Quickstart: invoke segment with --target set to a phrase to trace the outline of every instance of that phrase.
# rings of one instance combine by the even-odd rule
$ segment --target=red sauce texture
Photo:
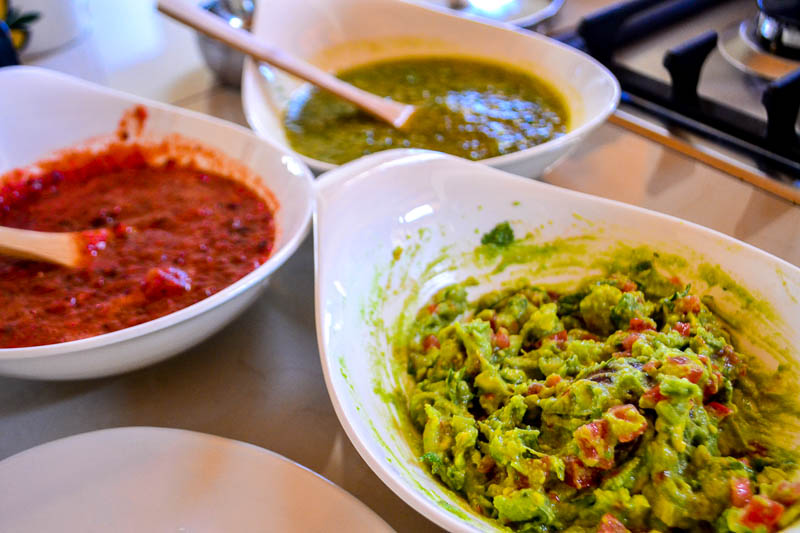
[[[11,176],[0,187],[0,225],[43,231],[86,231],[86,268],[70,269],[35,261],[17,260],[0,256],[0,348],[53,344],[99,335],[152,320],[188,306],[214,294],[249,273],[265,261],[272,251],[275,235],[274,214],[265,201],[250,188],[226,177],[168,164],[159,168],[148,166],[142,153],[130,149],[121,154],[110,153],[60,170],[51,165],[39,176]]]

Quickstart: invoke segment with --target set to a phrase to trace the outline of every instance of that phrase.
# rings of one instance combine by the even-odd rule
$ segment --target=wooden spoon
[[[163,13],[257,60],[270,64],[328,91],[350,102],[371,115],[399,129],[403,127],[416,110],[415,106],[392,101],[355,87],[318,68],[283,51],[263,43],[246,30],[234,28],[221,18],[186,0],[158,0],[158,9]]]
[[[19,229],[0,226],[0,254],[18,258],[38,260],[70,267],[80,267],[86,260],[84,234],[80,232],[45,232]]]

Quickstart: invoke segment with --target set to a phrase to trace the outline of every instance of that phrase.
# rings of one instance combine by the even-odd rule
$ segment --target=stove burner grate
[[[781,172],[792,186],[800,186],[800,180],[789,176],[800,176],[800,139],[796,127],[800,104],[800,65],[792,64],[773,78],[762,93],[762,100],[767,116],[766,122],[720,101],[716,101],[699,95],[697,89],[703,64],[719,40],[716,32],[711,31],[668,51],[663,62],[671,77],[670,84],[635,71],[614,59],[615,50],[646,38],[653,33],[729,0],[629,0],[583,18],[576,31],[555,36],[559,40],[589,53],[608,67],[618,78],[623,90],[623,101],[658,117],[669,124],[674,124],[750,155],[758,164]]]

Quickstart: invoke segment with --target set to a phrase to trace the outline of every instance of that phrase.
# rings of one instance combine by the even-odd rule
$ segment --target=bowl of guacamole
[[[800,268],[717,232],[668,216],[547,185],[448,156],[423,152],[382,152],[321,177],[315,228],[317,326],[323,370],[334,407],[351,441],[378,476],[412,507],[448,531],[546,531],[670,531],[769,532],[792,528],[800,515],[799,454]]]
[[[244,69],[242,92],[245,115],[256,133],[297,152],[315,172],[323,172],[372,153],[399,148],[416,148],[440,151],[534,178],[576,146],[585,135],[604,121],[617,105],[620,93],[618,82],[602,65],[586,55],[544,36],[503,25],[472,20],[425,6],[391,0],[310,0],[304,3],[269,0],[258,5],[251,30],[262,39],[320,67],[361,88],[390,99],[416,105],[420,110],[402,131],[383,124],[341,100],[269,67],[249,62]]]
[[[791,442],[772,438],[779,417],[765,420],[765,415],[800,414],[800,403],[788,369],[771,373],[755,359],[734,347],[729,325],[678,276],[667,277],[655,266],[655,252],[643,247],[631,253],[620,249],[620,266],[608,265],[604,273],[562,286],[540,285],[523,276],[471,299],[467,289],[481,284],[472,278],[441,288],[417,313],[412,326],[391,345],[413,383],[404,391],[412,424],[419,434],[420,459],[445,486],[463,496],[468,507],[516,531],[777,531],[800,521],[800,479],[797,471],[799,454]],[[506,221],[483,236],[482,244],[502,250],[521,245]]]

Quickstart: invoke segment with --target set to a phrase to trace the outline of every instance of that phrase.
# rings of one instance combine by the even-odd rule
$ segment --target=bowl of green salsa
[[[443,56],[396,59],[363,65],[340,73],[340,78],[362,89],[394,100],[419,106],[420,110],[408,126],[400,130],[371,117],[331,94],[319,89],[308,89],[291,99],[283,119],[289,145],[296,152],[327,163],[342,164],[366,155],[393,148],[417,148],[439,151],[471,160],[484,160],[524,150],[563,136],[569,129],[569,114],[566,104],[556,90],[530,74],[512,67],[468,58]]]
[[[243,101],[248,121],[257,133],[294,150],[318,173],[367,155],[394,148],[416,148],[443,152],[534,178],[562,157],[614,110],[619,98],[619,86],[613,76],[592,58],[540,35],[465,18],[410,3],[385,0],[313,0],[307,3],[266,2],[259,5],[252,30],[266,40],[333,73],[355,86],[393,100],[416,105],[420,109],[402,131],[376,120],[343,100],[265,66],[248,63],[243,80]],[[315,39],[307,39],[307,28],[314,28]]]
[[[315,233],[317,265],[316,292],[318,334],[326,384],[341,422],[359,452],[383,481],[416,510],[449,531],[580,532],[769,532],[792,529],[800,519],[800,268],[710,229],[654,212],[558,188],[448,156],[414,151],[373,155],[321,177]]]

